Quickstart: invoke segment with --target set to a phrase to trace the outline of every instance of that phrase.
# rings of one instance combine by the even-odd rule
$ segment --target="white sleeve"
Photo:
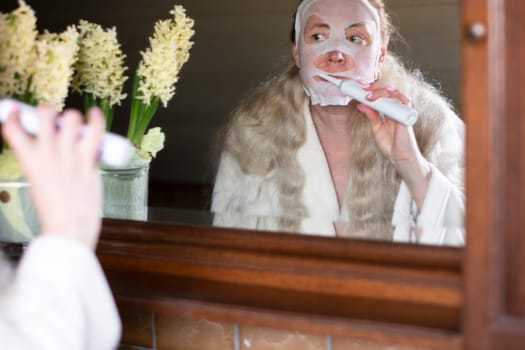
[[[214,213],[238,213],[242,211],[241,204],[242,192],[243,190],[241,185],[243,174],[237,163],[231,155],[223,152],[221,157],[216,176],[213,189],[212,196],[211,211]]]
[[[431,163],[432,174],[428,190],[421,209],[414,223],[414,214],[411,207],[412,199],[408,188],[404,182],[402,182],[396,199],[392,223],[394,227],[394,240],[398,241],[411,242],[416,241],[422,244],[451,245],[464,245],[464,220],[465,210],[463,193]],[[420,233],[419,238],[416,240],[412,235],[415,228],[419,229]]]
[[[432,174],[428,189],[423,204],[418,213],[413,207],[413,201],[407,186],[402,182],[396,199],[392,221],[394,228],[394,241],[415,242],[426,244],[449,245],[465,245],[464,219],[465,211],[464,180],[464,143],[465,127],[463,122],[452,112],[446,115],[446,119],[440,131],[439,140],[428,158]],[[417,240],[414,236],[414,231],[418,231]]]
[[[45,350],[78,349],[95,350],[116,349],[120,338],[121,325],[115,303],[103,272],[93,252],[80,242],[64,236],[54,235],[36,238],[25,253],[16,272],[13,283],[2,293],[0,301],[0,337],[1,347],[7,349],[34,349]]]

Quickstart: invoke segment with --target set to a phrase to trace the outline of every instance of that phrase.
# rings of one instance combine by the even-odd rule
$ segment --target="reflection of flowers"
[[[29,78],[29,74],[28,69],[34,59],[34,44],[37,36],[36,23],[36,17],[33,10],[22,1],[20,1],[20,6],[11,13],[0,14],[0,97],[14,97],[23,96],[26,91]]]
[[[148,130],[148,131],[144,136],[141,142],[139,149],[141,153],[144,157],[155,157],[158,152],[163,149],[164,145],[165,137],[164,133],[162,133],[160,127],[156,127]]]
[[[72,66],[75,61],[78,47],[77,42],[78,34],[75,28],[71,26],[66,29],[63,33],[55,34],[47,32],[39,36],[36,45],[36,58],[33,71],[31,73],[32,78],[31,81],[30,90],[35,100],[40,103],[44,102],[55,106],[59,109],[64,108],[64,100],[68,93],[69,85],[73,75],[73,71]]]
[[[46,32],[37,36],[35,13],[24,1],[20,0],[19,7],[12,12],[0,15],[0,97],[13,97],[33,104],[40,103],[49,103],[61,110],[64,106],[64,102],[73,73],[72,66],[75,61],[78,48],[77,41],[77,33],[74,27],[69,27],[63,33],[57,34]]]
[[[164,136],[159,128],[149,135],[146,143],[142,142],[149,124],[158,107],[160,101],[165,108],[175,92],[175,84],[178,80],[180,70],[189,57],[189,50],[193,44],[190,40],[194,33],[193,27],[194,21],[186,16],[184,8],[176,5],[171,12],[174,18],[167,20],[161,20],[156,23],[153,35],[150,39],[150,47],[145,51],[141,53],[142,57],[135,74],[132,90],[130,118],[127,133],[127,137],[141,150],[140,154],[152,157],[159,151],[158,146],[163,144]],[[120,51],[114,28],[106,32],[98,26],[82,20],[80,24],[80,56],[74,84],[75,89],[83,94],[86,106],[97,105],[101,107],[110,118],[113,112],[113,106],[126,96],[120,93],[125,80],[123,62],[124,57]],[[150,149],[143,149],[144,145],[157,145]],[[96,84],[107,84],[107,86],[101,86],[94,88]],[[103,46],[107,48],[97,50]],[[154,137],[159,140],[153,142]]]
[[[91,105],[95,104],[100,106],[106,117],[106,123],[107,129],[111,128],[113,116],[113,106],[120,103],[127,95],[122,93],[123,85],[127,78],[124,74],[126,70],[124,63],[125,56],[122,52],[117,37],[116,29],[114,27],[105,31],[100,25],[81,20],[78,26],[79,34],[79,56],[75,66],[76,71],[72,85],[73,90],[84,93],[87,105]]]
[[[193,20],[185,16],[184,8],[178,5],[169,13],[174,15],[174,20],[168,20],[158,21],[155,25],[155,30],[153,36],[150,40],[151,47],[141,53],[143,58],[138,67],[137,74],[141,80],[138,89],[142,95],[136,97],[148,105],[156,98],[159,98],[165,108],[175,92],[175,84],[178,80],[179,71],[189,58],[189,51],[193,43],[189,40],[194,33],[193,29]]]
[[[31,104],[48,103],[61,110],[70,87],[84,96],[86,109],[93,105],[99,106],[107,117],[106,128],[110,130],[113,118],[114,105],[119,104],[127,97],[122,91],[124,82],[128,79],[125,74],[124,60],[126,56],[122,53],[115,28],[104,30],[101,26],[82,20],[77,27],[71,26],[60,34],[45,32],[38,36],[35,13],[23,0],[19,0],[19,7],[10,13],[0,13],[0,98],[10,97],[22,100]],[[142,58],[138,65],[132,86],[131,107],[127,136],[138,148],[146,147],[138,153],[152,158],[162,147],[164,140],[163,134],[159,129],[149,133],[148,140],[142,142],[152,118],[156,111],[160,101],[165,108],[173,96],[181,68],[189,58],[189,51],[194,43],[190,40],[194,33],[193,27],[194,21],[186,16],[185,9],[181,6],[175,6],[170,12],[173,18],[156,21],[153,34],[149,41],[151,46],[141,53]]]

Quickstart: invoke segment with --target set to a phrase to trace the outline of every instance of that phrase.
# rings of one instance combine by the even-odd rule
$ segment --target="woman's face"
[[[299,8],[296,20],[296,43],[293,47],[293,54],[295,62],[300,69],[300,75],[306,91],[311,97],[312,104],[331,105],[347,105],[351,99],[341,94],[340,90],[332,84],[325,81],[318,76],[323,72],[345,79],[351,79],[372,82],[378,71],[386,49],[381,45],[380,22],[378,12],[365,0],[313,0],[304,2]]]

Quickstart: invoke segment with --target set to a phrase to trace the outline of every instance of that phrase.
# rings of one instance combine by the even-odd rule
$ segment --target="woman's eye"
[[[348,40],[352,43],[359,45],[363,45],[366,42],[364,38],[358,35],[352,35],[348,37],[347,36],[347,41]]]
[[[312,34],[311,37],[314,41],[321,41],[325,39],[325,36],[323,34],[315,33],[316,34]]]

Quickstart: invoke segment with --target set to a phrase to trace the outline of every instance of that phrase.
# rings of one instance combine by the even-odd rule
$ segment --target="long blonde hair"
[[[304,183],[304,175],[296,157],[297,150],[305,143],[306,135],[306,126],[302,111],[304,106],[308,101],[308,97],[304,92],[298,73],[298,69],[294,66],[282,75],[267,82],[256,90],[253,94],[240,103],[232,113],[231,117],[224,130],[222,150],[228,152],[237,160],[242,171],[247,174],[266,175],[273,172],[273,178],[279,185],[281,195],[280,202],[282,207],[287,213],[287,217],[307,217],[306,208],[296,201]]]

